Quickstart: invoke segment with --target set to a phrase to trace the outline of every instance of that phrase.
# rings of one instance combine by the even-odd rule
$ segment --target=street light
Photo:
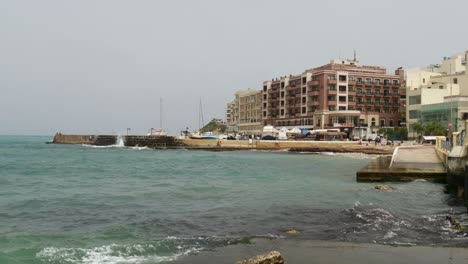
[[[129,135],[129,131],[132,129],[130,128],[125,129],[127,130],[127,137]]]

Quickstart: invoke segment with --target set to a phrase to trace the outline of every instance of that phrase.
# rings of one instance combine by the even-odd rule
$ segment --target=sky
[[[335,58],[351,58],[356,48],[361,64],[383,66],[390,72],[401,66],[405,68],[424,66],[441,62],[442,58],[468,50],[468,1],[372,0],[314,1],[238,0],[234,1],[214,0],[180,1],[146,0],[86,0],[74,1],[52,0],[0,0],[0,135],[52,135],[57,132],[69,134],[124,134],[129,127],[131,134],[145,134],[153,127],[163,126],[170,134],[177,135],[186,127],[193,130],[198,128],[200,99],[205,122],[213,118],[224,118],[226,103],[233,100],[235,91],[251,88],[261,90],[263,81],[291,74],[300,74],[306,69],[323,65]]]

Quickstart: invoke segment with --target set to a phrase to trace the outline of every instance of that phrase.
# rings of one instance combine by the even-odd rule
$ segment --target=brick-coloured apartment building
[[[312,129],[339,128],[343,131],[351,132],[354,127],[365,126],[377,127],[382,126],[396,126],[403,122],[402,111],[405,90],[401,87],[404,80],[404,71],[400,68],[396,70],[394,75],[387,73],[385,68],[374,66],[363,66],[356,59],[352,60],[332,60],[329,64],[306,71],[300,75],[291,75],[263,82],[262,106],[263,125],[267,125],[291,127],[295,126]]]

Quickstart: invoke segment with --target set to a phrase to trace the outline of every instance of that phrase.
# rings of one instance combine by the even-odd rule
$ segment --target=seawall
[[[206,150],[243,150],[247,149],[270,150],[289,150],[295,152],[348,152],[374,154],[392,154],[394,147],[386,146],[362,144],[352,141],[299,141],[287,140],[283,141],[275,140],[209,140],[187,139],[180,139],[168,136],[143,136],[129,135],[127,136],[122,136],[126,146],[134,146],[154,148],[170,148],[175,149],[180,148]],[[114,145],[117,141],[117,135],[83,135],[63,134],[57,133],[51,143],[56,144],[81,144],[98,145],[102,146],[107,145]]]

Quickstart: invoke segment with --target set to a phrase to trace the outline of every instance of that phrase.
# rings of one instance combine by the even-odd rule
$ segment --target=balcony
[[[327,80],[328,84],[337,84],[337,80],[328,80],[328,82]]]
[[[356,81],[354,80],[348,80],[348,85],[355,85],[356,83]]]
[[[327,90],[329,96],[330,95],[336,95],[337,93],[337,91],[335,90]]]
[[[354,101],[348,101],[348,105],[351,106],[355,106],[356,104],[356,102]]]
[[[309,96],[317,96],[321,93],[318,91],[308,91],[307,94]]]
[[[328,106],[336,106],[337,104],[337,102],[335,101],[328,101]]]
[[[319,104],[319,102],[317,101],[308,101],[307,104],[307,106],[318,106]]]
[[[296,86],[292,86],[288,85],[287,87],[286,85],[286,91],[291,91],[297,89],[297,87]]]
[[[312,86],[321,84],[320,83],[320,81],[316,80],[312,80],[312,81],[307,82],[307,85]]]

